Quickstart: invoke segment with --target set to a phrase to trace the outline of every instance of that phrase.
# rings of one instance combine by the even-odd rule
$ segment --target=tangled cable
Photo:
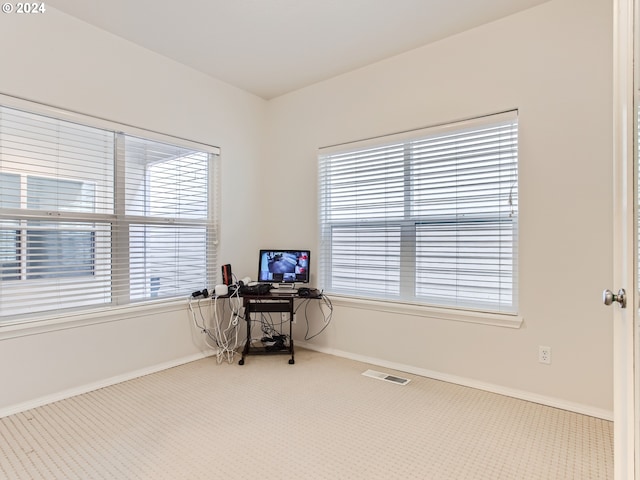
[[[239,346],[238,338],[240,319],[240,300],[236,293],[228,298],[231,308],[231,312],[227,319],[220,317],[224,317],[224,305],[222,314],[219,314],[218,301],[217,296],[202,299],[202,298],[197,299],[197,313],[193,306],[194,297],[190,297],[188,306],[195,326],[199,329],[201,333],[206,334],[205,341],[207,345],[216,352],[216,357],[218,364],[225,360],[229,363],[233,362],[234,356]],[[203,313],[202,301],[206,302]],[[202,323],[197,322],[199,317]]]
[[[329,325],[332,319],[333,313],[333,306],[329,297],[322,292],[321,291],[317,297],[318,301],[317,305],[322,315],[324,324],[320,330],[312,335],[309,334],[310,330],[309,319],[307,310],[312,298],[306,298],[298,307],[295,312],[304,304],[304,314],[306,322],[306,330],[304,340],[307,341],[312,339],[321,334]],[[323,307],[327,309],[330,313],[326,314]]]

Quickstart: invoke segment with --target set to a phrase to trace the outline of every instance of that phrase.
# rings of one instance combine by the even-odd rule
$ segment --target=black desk
[[[299,297],[294,293],[282,294],[252,295],[242,294],[244,311],[244,316],[246,323],[247,331],[246,342],[238,365],[244,365],[246,356],[253,355],[285,354],[290,355],[289,364],[295,364],[294,353],[294,344],[292,334],[292,327],[294,316],[294,299]],[[289,313],[289,346],[284,348],[256,347],[251,345],[251,313],[262,313],[264,312]]]

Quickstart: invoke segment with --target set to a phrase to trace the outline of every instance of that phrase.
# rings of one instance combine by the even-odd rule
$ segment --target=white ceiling
[[[47,0],[47,5],[216,78],[267,99],[272,98],[334,76],[347,72],[548,1],[544,0]]]

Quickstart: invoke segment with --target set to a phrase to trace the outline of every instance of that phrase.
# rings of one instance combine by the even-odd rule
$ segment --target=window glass
[[[518,185],[517,132],[517,111],[321,150],[319,156],[320,252],[319,265],[321,286],[330,293],[439,306],[450,306],[496,312],[517,313],[517,189]]]
[[[27,228],[26,233],[26,280],[62,278],[85,276],[90,276],[94,275],[95,243],[95,233],[90,231],[55,229],[48,230],[43,228],[35,229]]]
[[[20,231],[15,229],[6,229],[8,222],[4,222],[4,227],[0,231],[0,280],[4,281],[19,280],[20,276],[20,261],[19,239]]]
[[[216,282],[216,210],[211,203],[216,199],[216,148],[154,134],[153,139],[127,133],[83,124],[79,121],[71,121],[0,106],[0,322],[19,320],[24,317],[73,308],[88,308],[183,296]],[[70,114],[60,112],[66,119]]]
[[[27,176],[27,208],[32,209],[64,211],[83,212],[93,212],[95,209],[95,184],[80,181],[76,181],[54,178],[48,178],[31,176]]]
[[[20,208],[20,175],[0,172],[0,208]]]

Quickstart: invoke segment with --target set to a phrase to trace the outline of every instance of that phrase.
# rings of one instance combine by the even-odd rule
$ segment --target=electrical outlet
[[[539,355],[538,359],[540,363],[549,364],[551,364],[551,347],[545,346],[539,346]]]
[[[297,315],[295,312],[293,315],[293,324],[296,324],[297,322]]]

